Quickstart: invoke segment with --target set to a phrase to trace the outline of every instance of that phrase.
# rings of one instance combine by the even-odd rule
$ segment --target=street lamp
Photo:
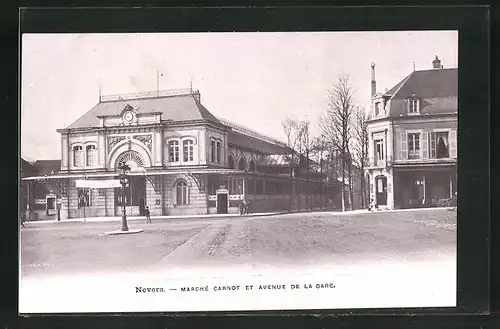
[[[118,167],[118,169],[119,176],[121,187],[122,185],[122,204],[123,208],[122,219],[122,224],[121,231],[126,231],[130,230],[128,228],[126,216],[126,201],[125,194],[126,188],[129,182],[128,181],[128,173],[129,175],[131,168],[126,164],[124,164]]]

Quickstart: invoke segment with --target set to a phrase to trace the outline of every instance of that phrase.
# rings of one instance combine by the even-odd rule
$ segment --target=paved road
[[[222,265],[270,266],[344,264],[392,260],[397,261],[426,261],[453,260],[456,253],[456,213],[440,209],[396,212],[359,213],[350,215],[335,213],[307,213],[245,218],[180,220],[148,224],[132,221],[128,226],[144,228],[144,233],[124,236],[105,236],[103,232],[119,228],[119,222],[38,224],[28,223],[21,231],[21,259],[23,276],[54,274],[69,272],[95,272],[154,269],[181,267],[217,266]]]

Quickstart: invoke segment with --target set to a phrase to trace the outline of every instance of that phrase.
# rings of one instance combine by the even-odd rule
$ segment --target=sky
[[[22,39],[21,70],[21,156],[30,161],[46,159],[61,159],[60,136],[55,130],[67,127],[99,102],[99,87],[103,95],[153,91],[157,89],[157,71],[162,74],[159,81],[160,90],[192,87],[200,91],[202,104],[215,115],[245,126],[263,134],[285,140],[281,122],[287,117],[310,121],[312,134],[318,134],[317,119],[326,110],[328,91],[341,74],[349,74],[356,104],[368,107],[370,102],[371,82],[370,62],[376,64],[377,92],[389,89],[412,71],[414,62],[416,70],[432,69],[432,59],[438,56],[445,68],[458,67],[458,31],[399,31],[395,32],[365,32],[199,33],[103,34],[23,34]]]

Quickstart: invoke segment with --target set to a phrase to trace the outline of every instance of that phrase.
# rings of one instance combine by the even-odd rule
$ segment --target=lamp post
[[[128,184],[128,174],[130,173],[130,169],[132,169],[126,164],[124,164],[118,167],[118,168],[120,183],[122,186],[122,204],[123,208],[122,219],[122,224],[121,231],[126,231],[130,230],[128,228],[126,216],[126,201],[125,194],[126,188]]]

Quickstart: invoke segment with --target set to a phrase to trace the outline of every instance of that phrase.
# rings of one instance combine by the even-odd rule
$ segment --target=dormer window
[[[408,98],[407,102],[408,104],[408,113],[411,114],[418,114],[420,111],[420,104],[419,100],[414,93],[413,95],[412,93],[412,97]]]
[[[375,116],[379,116],[381,112],[381,104],[380,102],[376,102],[375,105]]]

